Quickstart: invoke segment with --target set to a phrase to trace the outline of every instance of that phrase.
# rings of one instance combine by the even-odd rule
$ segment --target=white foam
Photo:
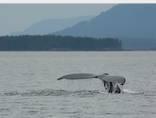
[[[126,93],[136,94],[139,93],[132,90],[128,89],[123,89],[123,92]]]

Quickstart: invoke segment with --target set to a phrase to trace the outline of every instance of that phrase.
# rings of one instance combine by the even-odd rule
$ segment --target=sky
[[[118,5],[116,4],[110,3],[112,4],[104,3],[91,3],[93,4],[87,3],[88,4],[80,3],[82,4],[78,3],[59,3],[61,4],[55,3],[12,3],[0,3],[0,36],[4,36],[7,35],[12,32],[18,31],[22,31],[33,24],[41,21],[45,19],[60,19],[77,17],[82,16],[92,15],[96,16],[100,14],[102,12],[104,12],[111,8],[115,5]]]

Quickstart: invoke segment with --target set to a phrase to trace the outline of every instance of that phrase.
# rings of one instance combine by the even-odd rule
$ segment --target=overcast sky
[[[105,3],[99,4],[58,4],[50,3],[52,4],[8,4],[0,3],[0,36],[4,36],[9,34],[9,33],[17,31],[22,31],[35,23],[45,19],[60,19],[76,17],[90,15],[94,15],[94,16],[98,15],[102,12],[104,12],[111,8],[115,5],[118,5],[116,4],[107,4]]]

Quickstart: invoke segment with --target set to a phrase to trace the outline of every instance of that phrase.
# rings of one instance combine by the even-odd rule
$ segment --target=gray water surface
[[[0,52],[0,118],[109,118],[113,117],[118,118],[156,118],[156,51],[112,52],[81,52]],[[104,89],[103,84],[100,80],[96,79],[74,80],[65,80],[57,81],[58,77],[72,73],[90,73],[97,74],[108,73],[111,75],[117,75],[122,76],[126,78],[126,82],[123,88],[124,93],[120,94],[115,94],[107,93]]]

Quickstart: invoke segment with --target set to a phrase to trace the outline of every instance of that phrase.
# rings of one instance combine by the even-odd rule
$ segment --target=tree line
[[[122,50],[122,43],[120,40],[112,38],[103,38],[99,39],[88,37],[82,37],[64,36],[46,35],[41,35],[43,36],[37,35],[32,35],[34,36],[28,35],[22,35],[20,36],[1,36],[0,39],[0,51],[52,51],[63,50],[82,51],[87,51],[110,50]]]

